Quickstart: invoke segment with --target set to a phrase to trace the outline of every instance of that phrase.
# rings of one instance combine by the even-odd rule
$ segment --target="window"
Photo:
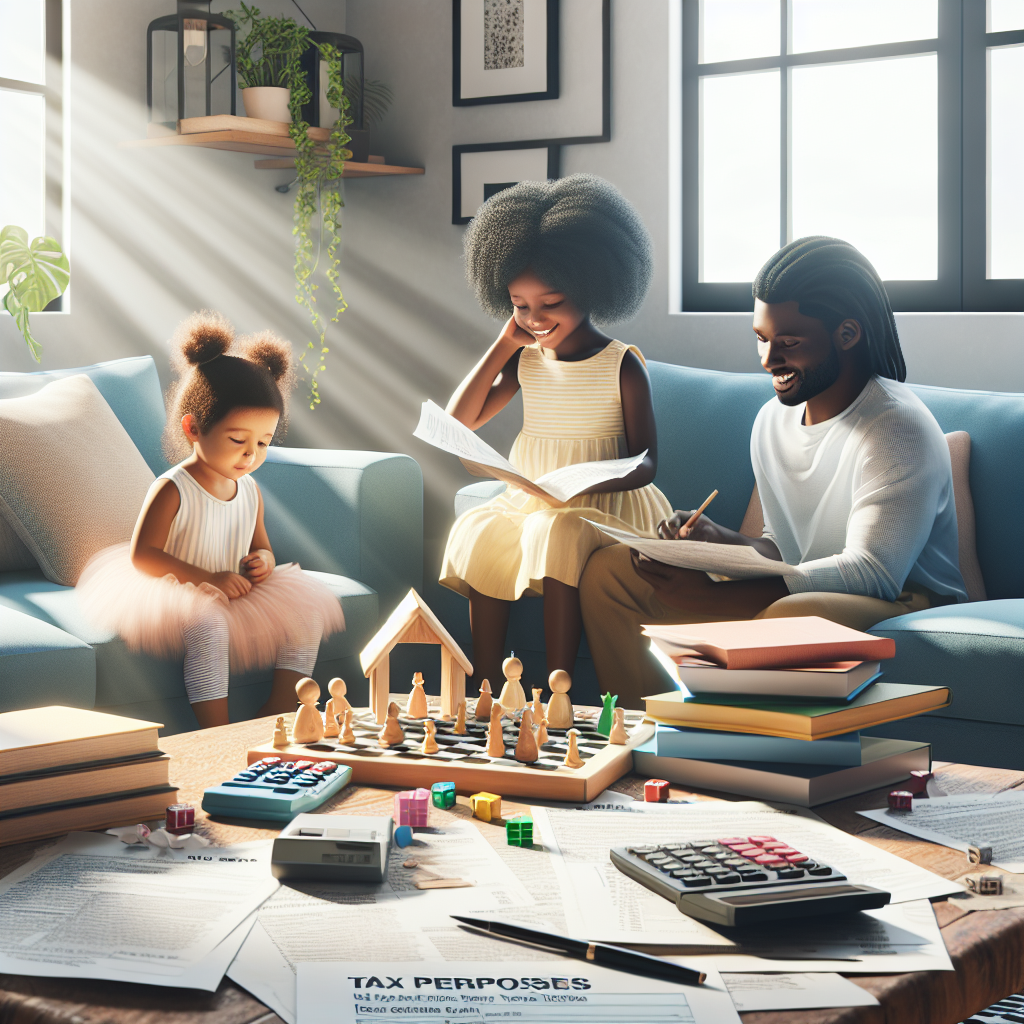
[[[752,309],[750,282],[764,261],[784,243],[808,234],[838,235],[860,248],[879,270],[896,310],[1023,310],[1024,294],[1024,0],[683,0],[683,309],[707,311]]]
[[[64,166],[62,82],[62,12],[60,0],[0,0],[0,137],[3,155],[0,161],[0,225],[15,224],[25,228],[30,239],[49,234],[63,244],[63,194]],[[48,307],[60,309],[60,298]]]

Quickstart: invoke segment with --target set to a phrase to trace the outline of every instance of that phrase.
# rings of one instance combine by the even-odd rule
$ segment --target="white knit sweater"
[[[911,390],[894,381],[874,376],[847,410],[822,423],[803,425],[804,404],[790,408],[773,398],[759,411],[751,434],[751,458],[764,514],[764,535],[774,540],[786,562],[801,565],[802,575],[785,579],[790,592],[820,591],[859,594],[893,602],[910,579],[937,593],[967,600],[959,569],[957,527],[949,452],[942,431],[929,410]]]

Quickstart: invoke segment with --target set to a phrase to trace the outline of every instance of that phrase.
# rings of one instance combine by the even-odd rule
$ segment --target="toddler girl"
[[[272,691],[260,714],[274,714],[295,707],[294,683],[312,672],[322,636],[345,628],[340,604],[328,588],[292,563],[277,567],[265,528],[262,493],[250,474],[264,462],[270,442],[284,432],[285,402],[282,387],[292,384],[290,348],[268,332],[234,344],[234,330],[221,315],[203,311],[183,322],[172,344],[172,358],[178,377],[168,394],[168,420],[164,444],[169,458],[189,456],[155,480],[147,495],[130,544],[106,549],[91,560],[77,585],[82,605],[104,625],[120,633],[128,647],[162,657],[184,657],[184,679],[189,701],[202,727],[228,723],[228,669],[239,672],[276,663]]]
[[[573,671],[582,630],[578,584],[589,554],[612,540],[584,520],[590,519],[655,536],[658,523],[673,513],[667,499],[652,483],[657,467],[657,442],[649,380],[640,351],[602,334],[591,321],[619,321],[632,315],[644,299],[651,273],[650,240],[634,209],[612,185],[595,177],[579,174],[551,182],[523,182],[498,193],[480,208],[464,242],[468,276],[484,309],[496,318],[507,318],[503,331],[453,395],[447,411],[474,431],[493,417],[522,388],[524,423],[508,459],[522,474],[532,479],[565,465],[637,455],[647,449],[646,459],[627,477],[603,484],[557,509],[511,485],[499,497],[460,516],[449,535],[440,582],[469,597],[475,680],[499,678],[511,605],[524,594],[543,595],[547,668]]]

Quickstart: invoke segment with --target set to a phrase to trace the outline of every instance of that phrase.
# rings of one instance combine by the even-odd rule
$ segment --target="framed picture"
[[[553,99],[559,97],[559,0],[453,0],[453,105],[460,106]]]
[[[560,146],[546,141],[531,141],[507,143],[462,145],[453,147],[453,197],[452,224],[467,224],[482,204],[493,195],[521,181],[530,180],[544,181],[560,176]]]

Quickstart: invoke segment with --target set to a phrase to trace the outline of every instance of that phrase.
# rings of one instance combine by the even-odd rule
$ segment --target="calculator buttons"
[[[799,868],[782,868],[776,872],[778,878],[789,880],[796,879],[804,877],[805,871]]]
[[[703,876],[697,876],[693,877],[679,879],[684,887],[689,888],[707,887],[713,884],[711,879]]]
[[[715,883],[724,885],[729,884],[738,884],[741,880],[740,875],[734,872],[730,872],[725,874],[715,876]]]
[[[768,880],[768,876],[766,872],[757,870],[741,870],[739,873],[740,877],[743,882],[763,882]]]
[[[832,874],[832,869],[823,865],[807,868],[808,874],[818,876],[826,876]]]

